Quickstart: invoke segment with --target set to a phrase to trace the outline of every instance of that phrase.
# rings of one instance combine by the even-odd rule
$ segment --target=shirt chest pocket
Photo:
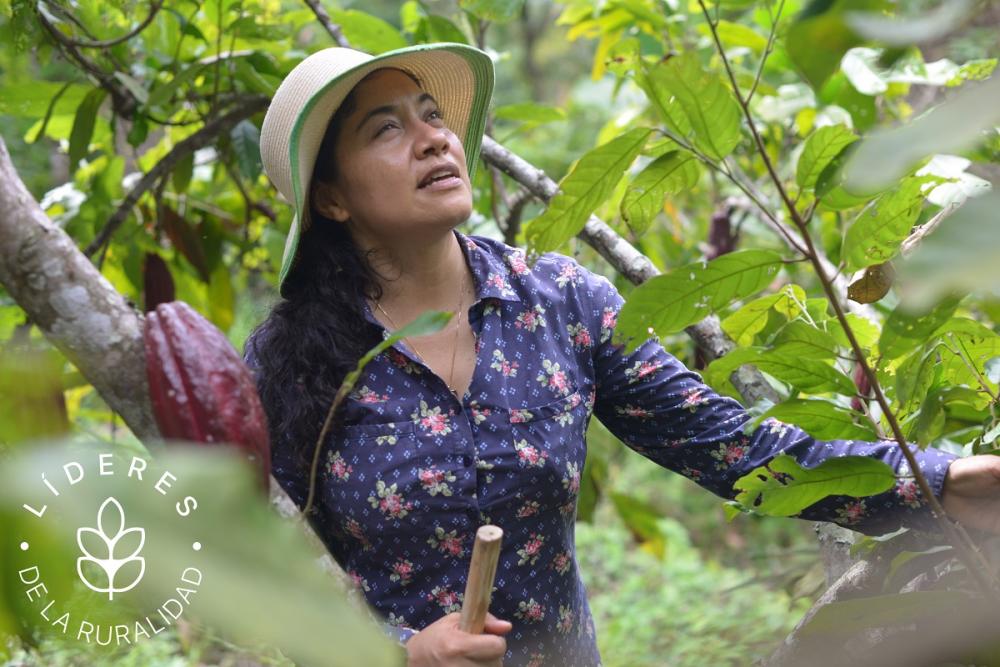
[[[459,461],[450,448],[441,446],[440,439],[424,434],[415,422],[411,421],[352,425],[340,428],[328,441],[321,467],[321,473],[328,503],[332,512],[344,519],[353,519],[373,540],[386,531],[411,529],[420,530],[427,513],[454,510],[460,504],[458,487],[460,470]]]
[[[509,414],[510,435],[506,444],[509,448],[504,458],[507,466],[516,467],[522,479],[536,478],[530,482],[549,490],[550,500],[560,504],[574,501],[579,489],[580,472],[583,468],[586,455],[586,443],[585,436],[589,412],[585,398],[581,391],[571,388],[566,396],[532,407],[510,409]]]

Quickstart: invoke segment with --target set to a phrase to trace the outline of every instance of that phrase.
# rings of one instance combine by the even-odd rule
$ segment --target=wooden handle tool
[[[483,631],[488,610],[499,557],[503,532],[499,527],[492,525],[484,525],[477,530],[461,612],[460,629],[468,633],[479,634]]]

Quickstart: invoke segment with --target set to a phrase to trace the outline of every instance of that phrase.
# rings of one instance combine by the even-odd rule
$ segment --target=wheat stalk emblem
[[[135,587],[143,577],[145,569],[145,559],[138,555],[144,545],[145,531],[140,527],[125,528],[125,511],[115,497],[108,497],[99,508],[97,518],[97,528],[82,527],[77,530],[77,542],[81,552],[85,554],[77,559],[77,571],[80,578],[87,587],[96,592],[108,593],[108,599],[112,600],[114,594],[128,591]],[[83,565],[86,561],[96,564],[107,578],[107,586],[95,585],[84,572]],[[137,567],[138,572],[130,583],[121,587],[116,587],[116,578],[121,574],[127,575]],[[116,551],[118,555],[128,553],[123,557],[116,557]],[[125,573],[119,572],[127,566]]]

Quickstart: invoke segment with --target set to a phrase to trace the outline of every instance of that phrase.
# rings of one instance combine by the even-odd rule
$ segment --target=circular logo
[[[196,497],[180,490],[177,477],[168,470],[158,470],[147,457],[102,450],[62,451],[65,460],[46,459],[45,470],[38,470],[35,484],[29,479],[21,481],[24,491],[17,525],[19,534],[10,536],[17,542],[17,578],[23,588],[23,602],[38,615],[24,620],[70,639],[105,646],[129,645],[154,636],[176,623],[191,605],[204,581],[199,559],[203,547],[200,539],[188,539],[197,529],[189,524],[199,505]]]

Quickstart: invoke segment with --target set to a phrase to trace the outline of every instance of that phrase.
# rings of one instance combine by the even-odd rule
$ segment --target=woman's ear
[[[322,215],[327,218],[339,222],[345,222],[350,219],[349,211],[340,203],[342,200],[339,192],[334,184],[321,182],[316,182],[313,186],[311,194],[313,207]]]

